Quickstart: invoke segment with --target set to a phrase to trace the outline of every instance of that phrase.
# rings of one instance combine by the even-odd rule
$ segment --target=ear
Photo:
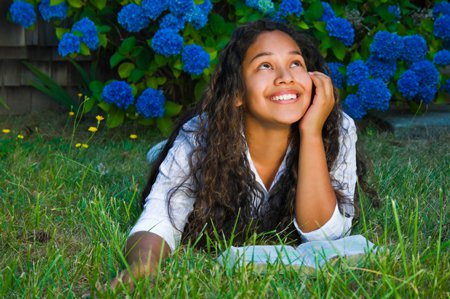
[[[237,107],[241,107],[244,103],[242,96],[237,96],[235,100],[235,106]]]

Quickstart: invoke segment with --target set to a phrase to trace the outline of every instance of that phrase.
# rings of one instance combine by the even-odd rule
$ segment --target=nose
[[[294,79],[290,71],[291,70],[289,70],[285,68],[279,68],[277,74],[277,76],[275,80],[275,85],[286,84],[290,84],[294,82]]]

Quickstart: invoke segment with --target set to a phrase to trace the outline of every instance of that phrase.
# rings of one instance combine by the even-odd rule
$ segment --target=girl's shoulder
[[[342,115],[340,127],[341,132],[348,133],[356,133],[356,126],[354,120],[348,115],[344,112],[342,110]]]

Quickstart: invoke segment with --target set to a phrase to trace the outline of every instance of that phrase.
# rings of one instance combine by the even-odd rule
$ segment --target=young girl
[[[126,248],[127,260],[135,278],[153,273],[160,259],[168,256],[181,242],[196,241],[199,246],[205,245],[205,235],[213,236],[214,229],[227,238],[233,234],[237,243],[244,241],[248,233],[274,232],[300,236],[304,241],[340,238],[349,233],[354,215],[354,197],[357,178],[356,161],[356,130],[353,120],[341,111],[336,103],[337,94],[332,84],[326,64],[318,49],[307,36],[284,25],[268,21],[258,21],[238,28],[220,56],[217,68],[201,101],[172,134],[154,166],[144,193],[144,210],[130,233]],[[113,288],[121,279],[130,282],[129,272],[125,272],[112,282]]]

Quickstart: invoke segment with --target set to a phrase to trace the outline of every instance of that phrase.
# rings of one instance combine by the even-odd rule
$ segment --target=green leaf
[[[105,8],[106,4],[106,0],[90,0],[90,3],[94,6],[99,10],[103,10],[101,9]]]
[[[204,80],[199,80],[195,86],[194,91],[195,98],[197,101],[200,100],[201,97],[207,85],[207,82]]]
[[[68,4],[72,7],[76,8],[80,8],[84,5],[83,4],[81,0],[67,0]]]
[[[323,33],[327,33],[326,27],[326,23],[324,22],[313,22],[313,24],[314,28],[318,30],[318,31]]]
[[[301,21],[296,25],[300,28],[306,30],[310,29],[309,28],[308,24],[307,24],[303,21]]]
[[[158,129],[159,129],[164,136],[169,136],[172,130],[172,123],[173,125],[172,119],[167,117],[162,117],[164,118],[158,118],[156,121]]]
[[[110,60],[110,64],[111,68],[113,68],[122,61],[125,57],[119,53],[117,52],[116,52],[111,56]]]
[[[61,40],[63,35],[65,34],[63,33],[66,33],[70,31],[70,30],[65,28],[57,27],[56,30],[56,35],[59,40]]]
[[[83,114],[90,112],[94,106],[96,101],[94,97],[88,97],[83,103]]]
[[[106,34],[101,33],[97,36],[99,36],[99,40],[100,46],[101,46],[105,48],[107,47],[108,40]]]
[[[156,54],[154,58],[155,58],[154,61],[155,61],[157,66],[160,67],[166,65],[167,61],[165,57],[161,55],[157,54]]]
[[[125,112],[115,107],[114,108],[110,108],[110,110],[108,113],[106,124],[108,128],[114,128],[119,126],[123,123],[125,115]]]
[[[89,88],[92,92],[93,94],[97,95],[101,95],[104,86],[102,82],[100,81],[91,81],[89,84]]]
[[[119,53],[123,55],[127,55],[136,44],[136,38],[133,36],[130,37],[125,39],[124,39],[118,50]]]
[[[154,119],[148,119],[142,118],[144,119],[139,119],[138,121],[138,125],[139,124],[147,126],[152,125],[156,122],[155,121]]]
[[[173,65],[173,68],[177,70],[181,70],[179,71],[183,70],[183,66],[181,60],[182,59],[177,59]]]
[[[209,15],[209,20],[208,22],[211,29],[214,34],[215,35],[219,36],[224,32],[225,22],[224,18],[221,15],[213,13]]]
[[[86,56],[90,55],[90,49],[88,48],[86,44],[82,43],[80,43],[80,52],[81,54]]]
[[[141,70],[142,69],[135,68],[131,73],[128,79],[130,82],[135,83],[141,79],[145,74],[145,71]]]
[[[335,39],[334,38],[333,44],[331,48],[334,54],[338,60],[343,61],[344,58],[346,53],[346,48],[344,44],[342,42]]]
[[[305,18],[306,20],[311,22],[313,21],[317,21],[323,14],[324,10],[323,6],[320,1],[315,1],[306,9],[305,10]]]
[[[128,77],[134,69],[135,67],[136,66],[132,63],[129,62],[125,62],[121,64],[118,69],[118,73],[120,77],[121,78],[123,79]]]
[[[65,0],[50,0],[50,6],[52,6],[60,4],[65,2]]]
[[[166,101],[164,108],[165,110],[164,116],[169,117],[173,117],[177,115],[181,112],[183,106],[176,103],[172,101]]]
[[[106,25],[101,25],[99,26],[95,26],[97,27],[97,31],[100,33],[108,33],[111,29],[111,27]]]
[[[98,108],[99,106],[103,111],[108,112],[110,110],[111,106],[111,105],[105,102],[101,102],[98,104]]]

